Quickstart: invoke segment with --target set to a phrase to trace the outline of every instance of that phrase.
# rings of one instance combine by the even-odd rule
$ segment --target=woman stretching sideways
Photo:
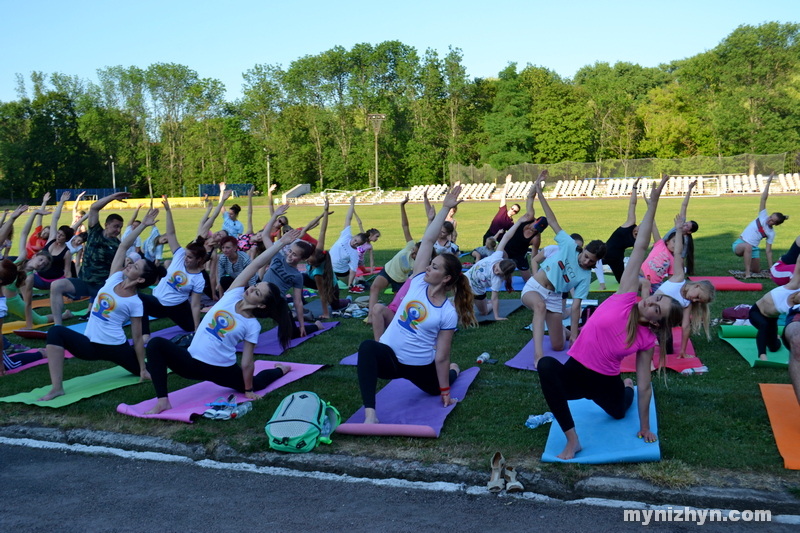
[[[767,214],[766,205],[770,185],[774,177],[774,173],[772,173],[766,183],[760,201],[758,217],[748,225],[737,240],[733,243],[732,248],[736,255],[744,258],[745,278],[750,278],[753,272],[760,273],[760,255],[759,244],[762,239],[766,239],[766,248],[767,264],[772,266],[772,247],[775,237],[774,226],[780,225],[790,217],[778,212]]]
[[[638,436],[648,442],[653,442],[658,438],[650,431],[649,410],[651,394],[651,363],[657,336],[663,344],[670,335],[672,327],[680,322],[683,313],[680,304],[669,296],[655,295],[637,302],[638,273],[646,253],[659,196],[668,178],[664,177],[651,194],[651,202],[641,224],[628,264],[625,268],[618,291],[601,304],[585,325],[581,334],[569,350],[570,359],[563,365],[553,357],[544,357],[537,363],[542,390],[549,407],[567,437],[567,444],[557,458],[570,460],[582,449],[568,403],[572,399],[587,398],[593,401],[613,418],[622,419],[633,401],[634,393],[632,379],[621,380],[620,371],[621,360],[632,353],[636,353],[636,372],[639,391],[638,406],[640,425]],[[662,368],[667,357],[661,357]]]

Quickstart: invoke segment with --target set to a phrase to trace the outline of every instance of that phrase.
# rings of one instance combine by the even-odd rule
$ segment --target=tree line
[[[242,95],[226,101],[224,85],[181,64],[157,63],[146,68],[117,66],[98,69],[96,82],[65,74],[33,72],[28,80],[17,76],[17,100],[0,103],[0,198],[34,198],[57,188],[110,187],[112,157],[118,185],[138,194],[196,195],[199,183],[255,183],[265,190],[268,160],[272,181],[283,189],[310,182],[316,190],[365,188],[374,184],[374,131],[366,116],[373,112],[387,115],[378,135],[379,181],[383,189],[449,181],[448,164],[491,165],[495,170],[522,163],[595,162],[607,159],[670,158],[778,153],[800,149],[800,24],[769,22],[757,26],[741,25],[712,50],[652,68],[621,62],[586,65],[569,80],[542,66],[509,64],[494,78],[468,78],[461,50],[451,47],[443,57],[429,48],[421,57],[416,49],[397,41],[334,48],[297,59],[287,67],[260,63],[244,73]]]

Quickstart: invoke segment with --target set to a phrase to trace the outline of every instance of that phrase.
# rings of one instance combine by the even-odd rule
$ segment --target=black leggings
[[[3,366],[6,371],[15,369],[20,367],[42,359],[45,357],[40,351],[16,353],[8,356],[3,350]]]
[[[148,317],[151,316],[158,318],[169,318],[182,329],[187,332],[191,332],[195,331],[195,325],[190,302],[188,300],[180,304],[173,306],[165,306],[161,304],[157,298],[152,295],[142,294],[138,294],[143,304],[144,314],[142,322],[142,334],[150,334],[150,326]]]
[[[390,379],[405,378],[429,395],[440,395],[440,387],[435,365],[435,361],[423,366],[406,365],[399,362],[392,348],[375,340],[366,340],[361,343],[358,353],[358,379],[363,403],[365,408],[375,408],[375,397],[378,378]],[[452,368],[449,373],[449,383],[452,384],[456,380],[457,374]]]
[[[68,351],[77,358],[88,360],[102,360],[111,362],[122,367],[135,375],[140,375],[140,366],[133,346],[127,343],[119,345],[108,345],[92,342],[86,336],[61,325],[51,326],[47,333],[47,344],[61,347]]]
[[[539,360],[537,367],[543,393],[550,409],[564,432],[574,428],[575,424],[568,406],[568,400],[587,398],[593,401],[614,419],[623,419],[633,400],[633,389],[625,386],[619,375],[611,376],[601,374],[587,368],[573,358],[569,358],[563,365],[553,357],[546,356]]]
[[[625,267],[624,264],[624,255],[620,257],[610,257],[607,255],[603,259],[603,263],[610,267],[617,282],[620,282]]]
[[[229,388],[241,393],[245,391],[245,385],[241,367],[237,364],[225,367],[211,365],[193,358],[187,349],[179,346],[164,338],[152,338],[146,348],[147,362],[147,368],[151,376],[157,397],[164,398],[168,397],[167,378],[169,369],[179,376],[189,379],[201,381],[210,381],[218,385]],[[255,391],[262,390],[283,375],[283,371],[278,368],[274,368],[261,371],[253,377],[252,387]]]
[[[767,347],[773,352],[780,350],[781,343],[778,334],[778,317],[767,317],[762,314],[757,305],[754,305],[750,308],[749,317],[751,324],[757,328],[756,340],[758,355],[767,354]]]

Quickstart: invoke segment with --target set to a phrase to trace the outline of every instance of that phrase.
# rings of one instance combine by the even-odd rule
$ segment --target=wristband
[[[440,391],[442,392],[449,391],[450,389],[449,385],[448,387],[442,388],[440,386]]]

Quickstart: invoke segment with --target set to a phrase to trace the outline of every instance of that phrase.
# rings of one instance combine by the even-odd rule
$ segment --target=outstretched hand
[[[459,184],[451,189],[445,197],[443,203],[443,207],[451,209],[459,204],[463,202],[463,200],[459,200],[458,198],[461,192],[462,188]]]
[[[400,205],[404,205],[408,203],[409,201],[409,196],[407,193],[402,200],[401,199]]]
[[[645,442],[650,443],[656,442],[658,439],[655,433],[654,433],[649,430],[644,430],[637,433],[638,438],[643,438]]]
[[[300,229],[292,229],[284,234],[278,242],[279,242],[283,245],[289,244],[293,242],[299,238],[302,232]]]
[[[114,201],[114,200],[118,201],[125,202],[126,199],[132,197],[131,193],[127,192],[118,192],[111,195],[111,200]]]
[[[71,195],[72,194],[68,191],[67,191],[63,193],[62,193],[61,197],[60,202],[65,202],[69,200]]]
[[[165,211],[169,212],[170,211],[170,207],[167,196],[163,194],[162,199],[162,205],[165,210]]]
[[[158,209],[150,209],[147,214],[144,218],[142,222],[143,226],[154,226],[157,221],[156,219],[158,215],[159,211]]]
[[[685,219],[682,215],[678,214],[677,216],[676,214],[674,221],[677,234],[678,233],[682,233],[682,230]]]
[[[687,192],[691,192],[695,187],[697,185],[697,181],[696,179],[689,183]]]
[[[19,205],[11,214],[11,218],[15,219],[19,217],[29,209],[29,205]]]
[[[226,190],[221,187],[221,195],[220,197],[223,202],[227,201],[231,196],[233,192],[232,190]]]
[[[287,212],[289,208],[289,204],[284,204],[279,206],[275,209],[274,214],[275,218],[276,218],[283,215]]]
[[[255,187],[256,186],[252,185],[248,192],[248,197],[252,197],[255,191]]]
[[[356,197],[354,196],[353,195],[350,199],[350,205],[353,206],[354,206],[356,201]]]

